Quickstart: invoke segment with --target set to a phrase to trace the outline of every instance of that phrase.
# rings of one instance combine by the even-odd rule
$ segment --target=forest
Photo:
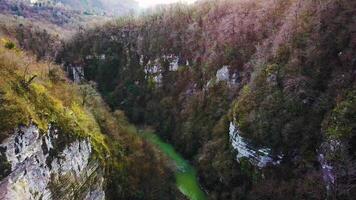
[[[50,95],[63,94],[63,105],[78,97],[78,106],[90,111],[99,128],[108,139],[109,145],[119,146],[122,151],[113,153],[115,162],[124,160],[122,168],[110,168],[106,197],[110,199],[184,199],[174,187],[172,173],[167,160],[150,144],[135,134],[126,132],[138,132],[134,127],[153,129],[164,140],[168,142],[196,168],[199,184],[211,200],[234,199],[352,199],[356,191],[356,2],[347,0],[308,1],[304,0],[201,0],[191,5],[181,3],[158,7],[153,11],[135,15],[124,16],[111,20],[99,17],[91,21],[86,18],[71,18],[63,24],[54,23],[56,27],[66,27],[65,36],[47,28],[53,26],[53,21],[46,22],[46,28],[35,21],[27,20],[20,22],[2,16],[0,30],[17,42],[5,44],[6,55],[19,51],[29,51],[36,63],[50,60],[56,67],[48,72],[44,85],[55,85],[47,90]],[[241,153],[232,144],[231,127],[237,128],[239,137],[246,139],[257,149],[267,149],[275,163],[261,167],[253,163],[249,157],[240,157]],[[4,103],[0,108],[0,131],[11,128],[23,120],[12,105]],[[25,85],[28,89],[23,89],[24,85],[17,86],[21,88],[15,99],[35,95],[41,88]],[[79,86],[61,84],[67,74]],[[76,32],[72,31],[73,23],[85,23],[89,21],[90,25],[81,26]],[[80,80],[76,80],[75,70],[82,69]],[[325,172],[325,166],[332,166],[330,172]],[[74,89],[76,97],[66,96],[71,94]],[[2,68],[11,64],[1,63]],[[11,116],[18,119],[7,120]],[[57,86],[56,80],[63,86]],[[66,128],[65,122],[60,127]],[[98,23],[102,19],[106,22]]]

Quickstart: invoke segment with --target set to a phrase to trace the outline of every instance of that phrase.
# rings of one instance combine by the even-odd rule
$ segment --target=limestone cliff
[[[50,127],[47,133],[42,134],[34,124],[27,127],[25,125],[15,129],[13,134],[0,145],[1,151],[1,157],[6,158],[1,161],[1,166],[7,166],[8,170],[0,183],[0,199],[65,199],[105,199],[103,171],[99,168],[99,162],[92,156],[92,147],[89,139],[79,139],[69,138],[62,134],[55,127]]]

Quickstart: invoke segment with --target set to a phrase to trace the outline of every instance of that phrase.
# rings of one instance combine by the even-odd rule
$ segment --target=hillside
[[[131,12],[135,12],[138,7],[138,5],[136,1],[132,0],[122,0],[118,1],[112,0],[89,0],[85,1],[77,0],[56,0],[54,4],[61,4],[65,6],[74,10],[78,10],[83,11],[89,14],[89,13],[98,14],[106,14],[118,16],[122,16],[130,13]]]
[[[124,18],[77,34],[64,45],[63,53],[59,57],[61,62],[84,68],[85,79],[97,82],[99,90],[110,107],[123,109],[132,122],[152,125],[184,155],[192,160],[198,168],[203,187],[209,192],[211,199],[283,199],[292,197],[296,199],[324,199],[328,196],[337,199],[350,199],[354,193],[355,133],[355,44],[355,3],[348,1],[304,1],[300,0],[278,1],[202,1],[192,6],[164,7],[150,15],[131,18]]]
[[[12,37],[16,37],[20,36],[22,31],[22,37],[32,37],[31,34],[23,35],[23,33],[29,31],[35,34],[41,32],[49,32],[50,34],[59,38],[64,38],[69,37],[82,28],[90,26],[98,21],[104,22],[108,20],[109,18],[101,16],[90,16],[84,15],[77,11],[56,7],[42,7],[32,6],[27,3],[15,3],[10,0],[1,0],[0,7],[0,25],[1,31],[6,33]],[[21,42],[27,42],[23,39],[20,39]],[[21,29],[28,29],[26,30],[19,30]]]
[[[136,11],[138,8],[138,3],[134,0],[121,0],[117,1],[111,0],[84,0],[86,1],[78,0],[1,0],[2,5],[0,7],[4,11],[10,11],[15,13],[25,8],[23,7],[29,7],[26,9],[34,9],[38,11],[38,14],[42,13],[46,10],[57,10],[49,14],[57,15],[58,10],[74,11],[82,13],[89,16],[97,15],[104,16],[102,15],[111,16],[121,16],[129,14]],[[4,7],[10,5],[11,9],[3,9]]]
[[[90,84],[78,85],[67,79],[64,73],[60,67],[49,62],[36,62],[35,58],[17,48],[15,43],[1,36],[0,55],[0,72],[1,76],[0,85],[0,170],[0,197],[6,199],[78,199],[114,199],[118,198],[129,199],[137,199],[143,195],[148,199],[172,199],[176,192],[170,180],[171,173],[164,158],[148,144],[137,136],[136,129],[126,121],[124,114],[118,110],[112,113]]]
[[[123,16],[114,20],[98,14],[96,9],[102,10],[130,4],[130,1],[60,1],[77,10],[54,6],[34,7],[22,4],[14,10],[11,3],[1,5],[0,26],[2,42],[0,46],[0,197],[11,194],[17,195],[26,194],[39,199],[38,193],[50,194],[51,200],[61,195],[69,199],[209,199],[213,200],[302,199],[354,199],[356,191],[356,2],[347,0],[308,1],[300,0],[201,0],[191,5],[177,4],[158,7],[140,15]],[[34,179],[26,171],[36,171],[41,164],[45,165],[45,186],[23,187],[19,182],[32,183]],[[31,132],[36,134],[35,151],[18,150],[18,141],[25,146]],[[73,155],[79,162],[65,163],[67,155]],[[95,166],[97,170],[89,178],[81,174],[89,174]],[[27,167],[23,175],[18,170],[19,165]],[[68,179],[70,184],[62,190],[60,188]],[[190,194],[188,189],[192,188],[196,193]],[[63,170],[56,163],[69,169]]]

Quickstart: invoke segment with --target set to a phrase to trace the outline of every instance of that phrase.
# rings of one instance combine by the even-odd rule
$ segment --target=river
[[[172,145],[164,141],[157,135],[151,132],[146,131],[142,131],[142,134],[145,139],[154,145],[174,162],[177,168],[175,171],[176,184],[179,190],[191,200],[205,200],[206,196],[199,184],[196,171],[193,166],[190,165],[188,161],[183,158],[178,152],[176,152]]]

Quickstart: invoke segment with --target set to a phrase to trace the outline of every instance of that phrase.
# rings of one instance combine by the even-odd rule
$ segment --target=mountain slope
[[[118,198],[129,199],[140,199],[143,194],[146,199],[172,199],[176,193],[174,184],[170,177],[171,172],[167,166],[165,159],[148,144],[140,139],[132,125],[128,124],[122,112],[118,110],[112,113],[91,85],[78,85],[68,80],[60,67],[52,63],[39,61],[17,48],[17,44],[7,39],[2,35],[0,50],[0,151],[0,198],[11,199],[33,198],[38,199],[60,199],[65,198],[72,199],[83,198],[96,199],[114,199]]]
[[[66,43],[59,57],[62,63],[70,63],[83,68],[86,79],[97,82],[99,90],[111,107],[124,110],[132,122],[151,124],[180,151],[198,166],[203,185],[209,192],[212,199],[325,199],[328,194],[330,198],[351,199],[355,186],[352,181],[355,176],[353,166],[355,157],[354,132],[355,104],[354,100],[355,84],[355,20],[355,3],[348,1],[305,1],[301,0],[277,1],[227,1],[203,1],[191,7],[187,6],[165,7],[153,14],[136,18],[122,18],[114,22],[79,33]],[[337,151],[332,150],[333,140],[338,144]],[[332,167],[332,171],[323,169]]]
[[[138,3],[136,1],[132,0],[117,0],[119,1],[111,0],[56,0],[49,0],[43,1],[39,0],[31,1],[31,3],[38,5],[41,3],[46,6],[46,5],[59,6],[63,6],[70,9],[74,10],[85,11],[88,15],[88,13],[99,14],[106,14],[115,15],[119,16],[129,14],[130,12],[134,12],[138,7]]]

